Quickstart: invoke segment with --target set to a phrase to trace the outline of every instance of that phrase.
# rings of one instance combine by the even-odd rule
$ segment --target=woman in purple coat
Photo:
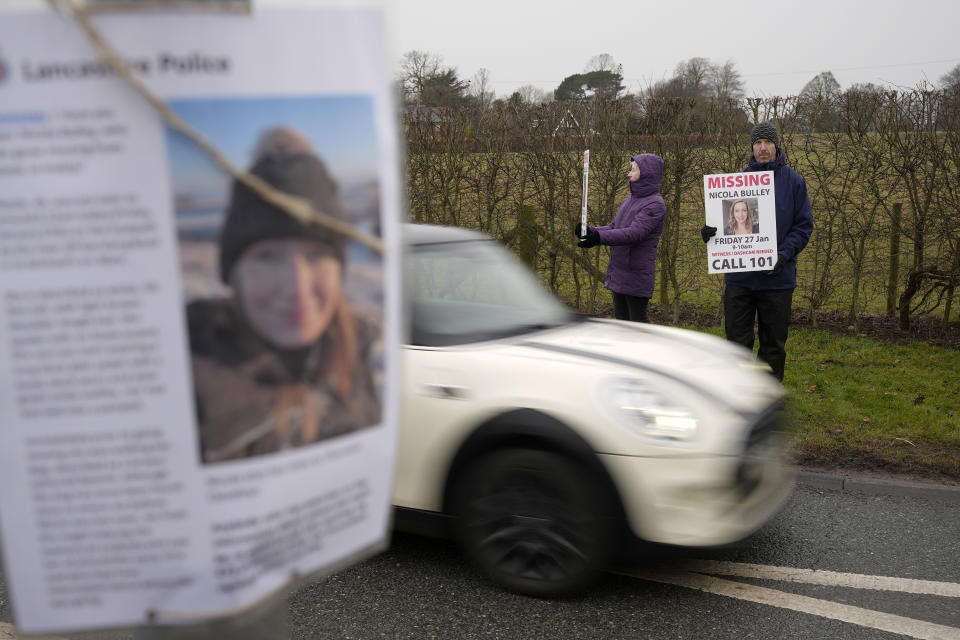
[[[578,244],[582,249],[599,245],[611,245],[611,250],[605,285],[613,294],[615,318],[640,322],[649,322],[648,303],[654,289],[657,245],[663,229],[666,208],[660,190],[664,161],[656,154],[641,154],[632,157],[628,174],[630,195],[620,206],[614,220],[610,225],[597,227],[587,226],[586,234],[581,234],[581,224],[577,224],[575,231],[578,237],[583,236]]]

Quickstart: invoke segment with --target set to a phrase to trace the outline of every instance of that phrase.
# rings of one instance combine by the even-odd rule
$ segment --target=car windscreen
[[[543,289],[532,272],[506,249],[494,241],[471,241],[417,245],[407,257],[406,264],[407,297],[411,308],[412,345],[441,346],[501,338],[560,325],[571,321],[571,312],[553,296]]]

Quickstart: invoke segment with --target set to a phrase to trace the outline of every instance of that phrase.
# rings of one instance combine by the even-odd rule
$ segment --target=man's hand
[[[765,272],[765,275],[771,276],[775,276],[782,272],[786,261],[784,259],[779,253],[775,264],[771,270]]]
[[[582,224],[581,222],[577,222],[574,228],[574,232],[575,236],[579,238],[583,235],[582,232]]]
[[[586,230],[586,236],[581,239],[578,243],[578,247],[583,248],[590,248],[600,244],[600,236],[597,230],[587,225]]]
[[[717,227],[706,225],[704,225],[700,231],[703,242],[706,243],[710,240],[709,239],[715,236],[717,232]]]

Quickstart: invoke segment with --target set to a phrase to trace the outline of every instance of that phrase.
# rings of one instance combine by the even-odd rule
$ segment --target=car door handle
[[[467,389],[461,386],[437,383],[427,383],[423,385],[423,394],[433,397],[444,399],[466,399],[467,395]]]

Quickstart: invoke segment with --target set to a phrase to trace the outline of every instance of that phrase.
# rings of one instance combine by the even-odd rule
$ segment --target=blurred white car
[[[763,525],[780,507],[794,486],[777,432],[782,410],[782,387],[740,347],[705,333],[576,315],[541,287],[533,274],[506,249],[483,234],[455,228],[407,225],[406,297],[411,307],[410,345],[404,346],[402,408],[394,500],[398,530],[451,534],[492,579],[511,590],[537,595],[558,595],[581,587],[623,547],[639,540],[685,546],[714,546],[742,539]]]

